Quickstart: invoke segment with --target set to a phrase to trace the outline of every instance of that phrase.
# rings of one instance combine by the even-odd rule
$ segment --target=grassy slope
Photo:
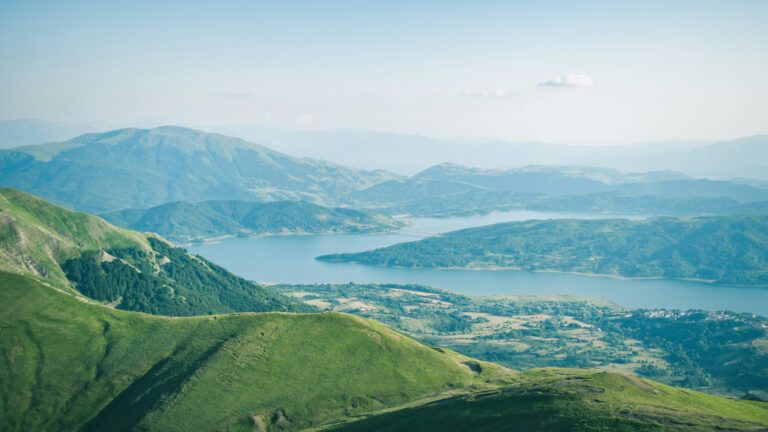
[[[244,311],[309,311],[306,307],[264,286],[242,279],[203,259],[189,255],[184,249],[174,247],[162,239],[115,227],[96,217],[55,206],[31,195],[11,189],[0,189],[0,270],[43,277],[59,288],[71,291],[73,287],[89,297],[114,304],[123,309],[178,316]],[[99,262],[104,250],[121,256],[106,264]],[[74,261],[83,272],[73,273]]]
[[[644,431],[678,431],[765,430],[768,426],[768,404],[725,399],[688,390],[679,389],[637,378],[601,372],[555,369],[525,372],[517,377],[518,383],[501,389],[456,397],[375,416],[333,429],[341,431],[415,431],[430,430],[453,431],[585,431],[589,432]]]
[[[467,359],[451,352],[440,352],[420,344],[376,322],[340,314],[276,314],[224,315],[187,318],[168,318],[125,312],[87,303],[23,276],[0,273],[0,383],[0,430],[126,430],[136,428],[155,430],[253,430],[255,422],[275,421],[301,427],[397,405],[507,375],[498,366],[487,365],[479,376],[461,363]]]
[[[48,277],[61,286],[66,285],[66,279],[58,263],[79,255],[82,250],[99,250],[111,248],[135,247],[146,251],[150,248],[146,239],[143,235],[114,227],[100,219],[81,213],[69,211],[28,194],[10,188],[0,188],[0,270],[35,274]]]
[[[258,430],[264,428],[322,428],[354,419],[362,421],[340,425],[342,430],[574,430],[597,431],[638,430],[765,430],[768,425],[768,404],[730,400],[632,378],[589,371],[554,369],[514,374],[487,363],[476,363],[477,374],[464,364],[471,359],[420,344],[376,322],[341,314],[256,314],[177,318],[166,318],[114,310],[84,302],[24,276],[0,273],[0,420],[0,430]],[[446,400],[429,401],[453,395]]]

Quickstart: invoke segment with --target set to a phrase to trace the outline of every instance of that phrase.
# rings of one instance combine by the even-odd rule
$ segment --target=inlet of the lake
[[[629,280],[556,273],[542,273],[522,271],[413,269],[377,267],[350,263],[328,263],[316,261],[315,257],[330,253],[363,251],[406,241],[414,241],[427,234],[435,234],[468,227],[515,220],[566,218],[586,218],[607,217],[603,215],[585,215],[523,211],[511,211],[479,216],[447,218],[413,218],[404,233],[375,235],[359,234],[329,235],[288,235],[225,239],[214,243],[196,244],[187,247],[189,251],[203,256],[242,277],[267,283],[380,283],[423,284],[467,295],[570,295],[582,297],[598,297],[627,307],[640,308],[727,310],[753,313],[768,317],[768,288],[732,286],[670,280]]]

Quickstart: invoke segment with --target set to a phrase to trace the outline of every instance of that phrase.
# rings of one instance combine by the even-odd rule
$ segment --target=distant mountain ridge
[[[155,232],[175,242],[188,242],[226,236],[248,236],[266,234],[368,233],[392,231],[401,227],[402,223],[386,216],[375,215],[344,208],[328,208],[301,201],[278,201],[262,203],[239,201],[208,201],[197,203],[178,201],[147,209],[129,209],[100,215],[105,219],[116,225],[143,232]]]
[[[692,176],[719,179],[728,179],[741,176],[768,180],[768,135],[755,135],[719,141],[691,140],[673,140],[622,145],[568,145],[535,141],[516,141],[486,138],[438,138],[414,134],[365,129],[292,130],[273,127],[241,125],[191,126],[198,129],[243,138],[295,156],[329,160],[348,166],[371,170],[384,169],[403,174],[411,175],[438,164],[447,162],[498,169],[507,169],[529,165],[583,165],[608,167],[626,172],[643,171],[676,170]],[[107,128],[101,124],[54,122],[39,120],[20,119],[0,121],[0,149],[66,140],[81,134]]]
[[[351,205],[392,214],[408,214],[422,216],[443,216],[525,208],[538,209],[543,205],[554,212],[559,210],[553,201],[570,199],[567,211],[598,213],[643,213],[653,215],[701,214],[702,209],[710,209],[703,214],[737,213],[736,205],[768,200],[768,183],[757,181],[732,181],[695,179],[675,171],[657,171],[624,173],[606,168],[575,166],[529,166],[506,170],[483,169],[454,164],[441,164],[429,168],[409,178],[389,180],[349,194],[347,198]],[[632,197],[643,200],[642,206],[632,206]],[[604,204],[600,208],[593,204]]]
[[[768,135],[756,135],[720,141],[690,140],[673,140],[623,145],[568,145],[531,140],[520,141],[486,138],[437,138],[413,134],[361,129],[334,129],[305,131],[263,127],[233,126],[213,126],[205,129],[247,138],[293,154],[333,160],[347,165],[370,169],[380,168],[411,175],[437,164],[448,162],[498,169],[507,169],[529,165],[578,165],[603,166],[627,172],[642,171],[676,170],[691,176],[724,179],[742,176],[768,180]]]
[[[381,171],[366,171],[345,167],[328,162],[295,158],[240,139],[171,126],[151,129],[122,129],[104,133],[86,134],[65,142],[45,144],[0,152],[0,185],[18,188],[79,210],[101,212],[157,205],[178,200],[199,201],[218,199],[265,201],[287,199],[327,203],[335,202],[339,196],[397,176]]]

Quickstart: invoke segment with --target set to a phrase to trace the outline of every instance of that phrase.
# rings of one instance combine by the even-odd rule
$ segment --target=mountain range
[[[768,180],[768,136],[758,135],[719,141],[674,140],[623,145],[569,145],[531,141],[514,141],[484,138],[437,138],[419,135],[364,129],[297,130],[245,125],[189,125],[196,129],[239,137],[295,156],[336,161],[340,164],[370,170],[382,169],[405,175],[412,175],[429,167],[446,162],[497,169],[507,169],[530,165],[574,165],[603,166],[627,172],[638,171],[675,170],[696,177],[719,179],[744,177]],[[120,125],[62,122],[22,119],[0,121],[0,149],[62,141],[93,131],[115,129]]]
[[[241,137],[293,154],[309,157],[330,159],[347,165],[370,169],[379,168],[410,175],[442,163],[453,163],[497,169],[507,169],[530,165],[574,165],[603,166],[624,171],[678,170],[692,176],[722,179],[737,177],[749,177],[768,180],[768,135],[758,135],[720,141],[673,140],[622,145],[571,145],[534,141],[515,141],[486,138],[437,138],[419,135],[362,129],[295,130],[276,128],[232,125],[202,127],[203,129]]]
[[[121,129],[108,132],[87,134],[65,141],[19,147],[0,151],[0,185],[18,188],[74,209],[98,213],[108,213],[120,210],[153,207],[182,200],[193,204],[211,200],[264,202],[285,200],[304,201],[332,207],[347,206],[394,214],[440,216],[518,208],[575,209],[573,201],[557,203],[548,198],[566,196],[584,196],[583,211],[638,213],[658,215],[703,214],[735,213],[740,204],[768,200],[768,182],[747,179],[715,180],[694,178],[678,171],[668,170],[623,173],[614,169],[571,165],[557,166],[534,165],[511,169],[483,169],[445,163],[433,166],[410,177],[404,177],[382,170],[368,171],[317,160],[296,158],[238,138],[177,127],[160,127],[152,129]],[[734,154],[745,155],[762,142],[757,138],[743,141]],[[644,197],[643,205],[635,208],[627,197]],[[712,151],[715,158],[726,158],[722,151]],[[759,160],[760,151],[755,149],[752,160]]]
[[[530,166],[505,170],[482,169],[453,164],[441,164],[427,169],[409,178],[392,179],[349,194],[346,200],[353,206],[372,209],[387,213],[426,216],[440,216],[521,208],[598,213],[637,213],[655,215],[739,213],[741,204],[768,201],[768,182],[750,181],[695,179],[675,171],[651,171],[625,174],[612,169],[574,166]]]
[[[160,127],[152,129],[124,129],[85,135],[66,141],[0,151],[0,184],[24,190],[78,210],[94,212],[105,212],[129,208],[143,208],[173,201],[198,201],[221,199],[258,201],[288,199],[318,202],[334,202],[336,197],[397,176],[381,171],[364,171],[320,161],[295,158],[240,139],[176,127]]]

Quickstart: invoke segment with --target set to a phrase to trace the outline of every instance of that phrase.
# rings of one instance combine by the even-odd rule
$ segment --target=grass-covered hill
[[[11,189],[0,189],[0,271],[26,274],[39,277],[64,290],[76,290],[90,298],[114,305],[118,308],[167,315],[188,315],[242,311],[301,311],[309,308],[264,286],[240,278],[202,258],[188,254],[184,249],[175,247],[160,238],[118,228],[96,217],[63,209],[28,194]]]
[[[72,212],[51,204],[31,195],[10,188],[0,188],[0,270],[23,273],[29,273],[45,277],[58,283],[66,283],[66,277],[59,264],[78,257],[86,250],[96,251],[119,248],[130,248],[146,252],[151,250],[148,240],[144,235],[114,227],[100,219],[83,213]]]
[[[375,322],[343,314],[297,314],[275,313],[168,318],[121,311],[83,301],[24,276],[0,273],[0,392],[0,430],[95,431],[155,430],[159,431],[262,430],[267,427],[304,428],[345,417],[388,408],[453,391],[468,392],[471,386],[483,387],[505,380],[510,373],[492,364],[479,363],[452,352],[435,350]]]
[[[338,431],[364,431],[368,432],[437,430],[444,431],[530,431],[553,432],[568,431],[595,432],[682,431],[754,431],[765,430],[768,412],[765,404],[723,399],[718,397],[672,387],[638,378],[602,372],[555,369],[545,369],[520,374],[515,384],[504,388],[455,397],[377,415],[332,429]]]
[[[93,212],[106,212],[129,208],[144,208],[168,202],[183,200],[194,202],[215,199],[248,200],[302,199],[319,202],[334,201],[337,197],[397,176],[385,172],[359,170],[322,161],[295,158],[241,139],[184,128],[168,126],[150,129],[121,129],[108,132],[87,134],[65,141],[0,151],[0,185],[17,188],[78,210]]]
[[[272,313],[169,318],[116,310],[81,300],[26,276],[0,273],[0,395],[0,430],[93,431],[153,431],[212,430],[244,431],[316,429],[369,430],[521,430],[530,430],[641,431],[762,430],[768,427],[768,404],[727,399],[673,388],[640,379],[611,374],[559,369],[516,373],[445,350],[427,347],[377,322],[337,313],[309,314]]]
[[[262,203],[238,201],[209,201],[198,203],[181,202],[169,203],[147,209],[129,209],[105,214],[101,216],[113,224],[143,232],[155,232],[170,240],[178,242],[186,242],[234,235],[245,236],[267,234],[300,233],[364,233],[383,232],[398,229],[402,224],[391,218],[344,208],[329,208],[302,201],[279,201]]]
[[[560,220],[513,222],[455,231],[442,235],[365,252],[320,256],[319,260],[356,262],[365,264],[410,267],[463,268],[497,268],[562,271],[632,277],[689,278],[736,284],[768,284],[768,216],[729,216],[692,218],[660,218],[638,221],[620,219],[604,220]]]

